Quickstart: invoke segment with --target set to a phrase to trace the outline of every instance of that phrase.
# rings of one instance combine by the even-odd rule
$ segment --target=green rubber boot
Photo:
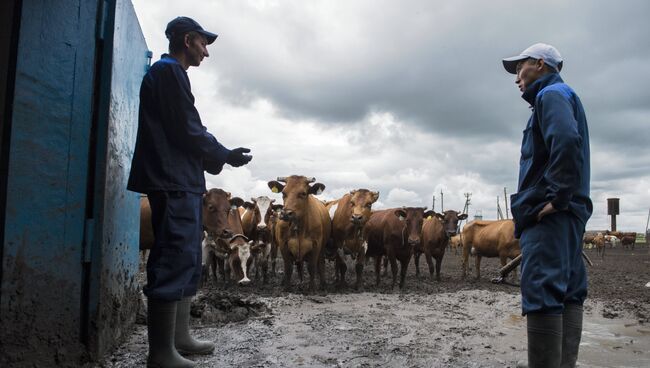
[[[205,355],[210,354],[214,351],[215,347],[214,343],[207,341],[197,340],[190,336],[189,327],[191,301],[192,297],[186,297],[179,301],[176,313],[175,338],[174,340],[176,348],[180,354],[187,355]]]
[[[177,310],[177,302],[171,302],[148,299],[148,316],[147,320],[149,351],[147,359],[147,368],[187,368],[196,367],[193,361],[184,358],[180,355],[174,346],[175,325]]]

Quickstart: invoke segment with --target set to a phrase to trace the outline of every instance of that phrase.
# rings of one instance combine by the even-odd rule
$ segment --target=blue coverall
[[[587,121],[580,99],[570,87],[565,84],[558,73],[548,73],[527,87],[522,97],[532,106],[532,114],[523,133],[521,152],[518,192],[511,196],[511,208],[515,224],[515,236],[519,238],[522,252],[521,275],[522,310],[523,315],[534,312],[538,313],[561,314],[566,303],[574,303],[582,305],[587,295],[587,276],[582,256],[582,239],[586,223],[594,209],[589,197],[590,183],[590,153]],[[537,220],[537,215],[548,202],[552,203],[557,212]]]
[[[187,73],[175,59],[166,54],[148,70],[142,81],[140,92],[139,123],[134,154],[127,188],[132,191],[147,194],[152,210],[152,222],[155,241],[147,262],[147,285],[143,288],[146,297],[167,301],[173,301],[196,294],[201,268],[202,195],[206,192],[204,170],[215,175],[220,172],[230,152],[211,135],[203,125],[195,106]]]

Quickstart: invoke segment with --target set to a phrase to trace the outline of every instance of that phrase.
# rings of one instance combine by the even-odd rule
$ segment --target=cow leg
[[[407,257],[403,257],[400,261],[400,282],[399,286],[401,290],[404,286],[405,282],[405,278],[410,260],[410,255]]]
[[[324,252],[321,251],[318,255],[317,258],[317,265],[316,263],[318,274],[319,274],[320,288],[321,290],[325,291],[326,289],[327,284],[325,276],[325,257]]]
[[[416,271],[416,277],[420,277],[419,260],[422,253],[418,251],[415,252],[414,260]],[[426,256],[425,254],[425,258],[426,260]]]
[[[441,275],[440,277],[441,269],[441,265],[444,255],[442,255],[436,258],[436,279],[437,281],[441,281]]]
[[[309,275],[309,293],[314,292],[315,288],[315,283],[316,265],[318,261],[316,256],[310,256],[307,262],[307,267]]]
[[[390,254],[388,257],[391,267],[391,272],[393,277],[392,288],[394,289],[395,286],[397,282],[397,271],[398,273],[397,266],[397,262],[396,258],[394,254]]]
[[[468,264],[469,258],[469,250],[471,246],[470,244],[464,244],[463,249],[463,259],[461,267],[462,269],[462,278],[465,279],[467,275]]]
[[[296,263],[297,269],[298,274],[301,285],[303,282],[303,278],[304,264],[304,260],[303,260]]]
[[[477,254],[476,257],[476,272],[477,274],[476,279],[479,280],[480,278],[480,268],[481,256]]]
[[[434,270],[434,266],[431,253],[429,252],[425,252],[425,259],[427,263],[431,279],[433,280]]]
[[[359,290],[363,285],[362,277],[365,260],[365,254],[359,253],[356,260],[355,265],[356,277],[357,277],[355,286],[355,290]]]
[[[337,248],[335,254],[336,272],[339,276],[338,281],[339,286],[345,286],[346,284],[345,275],[347,270],[347,266],[345,260],[345,256],[342,248]]]
[[[388,276],[388,266],[389,260],[388,256],[386,256],[383,261],[383,267],[384,271],[383,272],[383,276]]]
[[[375,268],[376,282],[376,286],[379,286],[381,277],[381,273],[382,257],[383,259],[382,255],[377,255],[375,258]]]
[[[284,278],[283,282],[284,286],[287,290],[289,290],[291,285],[291,276],[293,272],[293,264],[295,263],[287,259],[284,259]]]

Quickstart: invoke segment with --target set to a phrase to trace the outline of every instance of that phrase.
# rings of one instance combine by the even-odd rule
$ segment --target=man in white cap
[[[581,245],[586,223],[594,210],[590,198],[590,158],[588,128],[584,110],[579,97],[562,79],[559,74],[563,66],[562,55],[552,46],[538,42],[516,56],[502,60],[507,72],[516,75],[515,82],[533,111],[523,133],[521,151],[518,192],[511,196],[511,207],[515,225],[515,236],[519,238],[522,251],[521,278],[522,314],[527,316],[528,354],[528,367],[575,367],[582,330],[583,303],[587,295],[587,275],[581,255]]]

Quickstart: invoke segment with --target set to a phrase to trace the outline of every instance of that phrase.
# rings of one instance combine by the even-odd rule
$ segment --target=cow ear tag
[[[319,188],[316,193],[316,195],[319,195],[323,193],[323,189]]]
[[[275,193],[279,193],[279,192],[278,188],[274,186],[272,189],[272,192]]]
[[[432,218],[432,217],[430,214],[427,218],[427,220],[433,219]]]
[[[399,220],[402,221],[406,220],[405,219],[405,217],[401,216],[399,216]]]

